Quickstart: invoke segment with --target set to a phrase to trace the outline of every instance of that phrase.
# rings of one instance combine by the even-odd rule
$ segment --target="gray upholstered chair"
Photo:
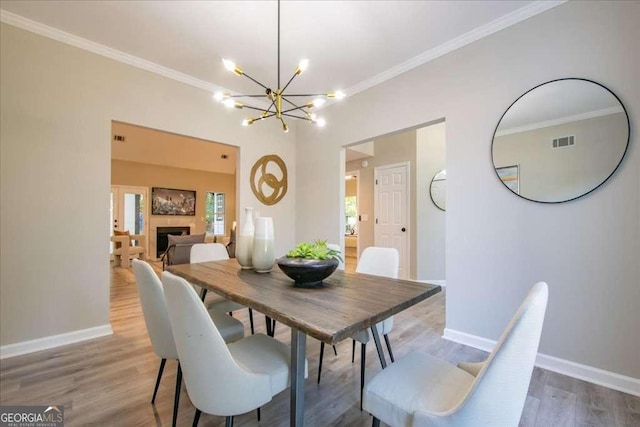
[[[424,427],[429,426],[450,426],[516,427],[519,423],[527,394],[540,339],[548,298],[548,288],[546,283],[540,282],[533,286],[526,298],[514,315],[493,351],[485,362],[473,364],[460,364],[455,366],[426,354],[411,353],[394,363],[373,378],[365,387],[364,400],[364,409],[374,416],[373,425],[378,427],[380,420],[393,427],[402,426]]]
[[[168,235],[168,244],[167,249],[163,255],[162,255],[163,269],[167,266],[183,264],[187,264],[190,263],[190,259],[191,247],[195,244],[200,243],[204,243],[206,234],[202,233],[203,234],[185,235]]]
[[[155,403],[157,393],[167,359],[179,359],[170,325],[162,283],[149,264],[139,260],[133,260],[133,268],[139,296],[148,333],[154,351],[161,361],[151,403]],[[222,312],[211,310],[207,314],[216,325],[223,339],[228,342],[236,341],[244,337],[244,327],[242,323]],[[173,426],[176,424],[182,373],[178,362],[174,402]]]
[[[197,409],[193,424],[197,425],[201,412],[226,417],[226,426],[232,425],[234,415],[239,415],[259,408],[271,400],[273,396],[287,389],[290,384],[290,347],[264,334],[252,335],[230,344],[226,344],[218,328],[208,315],[196,292],[187,281],[168,272],[164,272],[162,278],[173,335],[183,371],[186,387],[191,401]],[[307,375],[307,363],[305,359],[305,378]]]

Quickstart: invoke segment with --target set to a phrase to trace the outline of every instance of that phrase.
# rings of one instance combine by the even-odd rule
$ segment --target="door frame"
[[[377,182],[379,171],[404,166],[406,169],[405,193],[406,199],[405,207],[407,216],[406,218],[407,224],[406,226],[409,231],[407,234],[405,251],[406,257],[405,263],[406,269],[405,274],[407,280],[411,275],[411,231],[412,218],[411,205],[411,178],[410,161],[401,162],[376,166],[374,168],[374,213],[375,217],[374,228],[374,246],[378,246],[379,240],[379,229],[377,221],[378,215],[378,200],[379,194]]]
[[[347,171],[344,176],[351,175],[355,176],[357,180],[356,189],[356,207],[358,222],[358,232],[356,236],[356,266],[359,259],[360,247],[361,222],[360,205],[360,170],[356,170],[354,171]],[[345,244],[345,258],[346,256],[346,242]],[[345,180],[345,193],[346,191],[346,178]],[[346,239],[346,233],[345,235],[345,241]]]
[[[142,230],[142,234],[146,237],[144,246],[146,254],[149,254],[149,233],[150,211],[150,205],[151,201],[149,197],[149,188],[144,186],[124,185],[111,185],[110,190],[110,194],[114,194],[114,211],[120,202],[119,199],[116,203],[115,198],[120,198],[120,191],[139,194],[143,194],[143,199],[145,202],[143,209],[144,217]],[[113,222],[110,225],[110,236],[113,236]],[[114,219],[119,213],[114,212]],[[113,256],[110,252],[110,259],[113,260]]]

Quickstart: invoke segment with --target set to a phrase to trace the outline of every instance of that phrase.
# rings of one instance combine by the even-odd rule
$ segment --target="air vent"
[[[228,159],[228,155],[226,154],[222,154],[221,157],[221,159]]]
[[[571,135],[573,136],[568,136],[556,138],[552,140],[552,148],[556,149],[557,148],[561,148],[573,146],[575,145],[575,136]]]
[[[125,136],[119,135],[114,135],[114,140],[117,141],[121,142],[125,142],[126,138]]]

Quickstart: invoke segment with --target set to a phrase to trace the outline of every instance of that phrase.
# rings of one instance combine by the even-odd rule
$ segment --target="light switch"
[[[368,215],[366,214],[361,214],[361,221],[368,221]]]

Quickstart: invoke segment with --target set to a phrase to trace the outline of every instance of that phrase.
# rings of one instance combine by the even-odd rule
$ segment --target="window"
[[[211,192],[207,192],[205,202],[205,210],[206,232],[215,235],[225,235],[225,197],[224,193]]]
[[[350,196],[345,198],[345,213],[346,217],[345,226],[345,234],[357,234],[357,203],[356,196]]]

